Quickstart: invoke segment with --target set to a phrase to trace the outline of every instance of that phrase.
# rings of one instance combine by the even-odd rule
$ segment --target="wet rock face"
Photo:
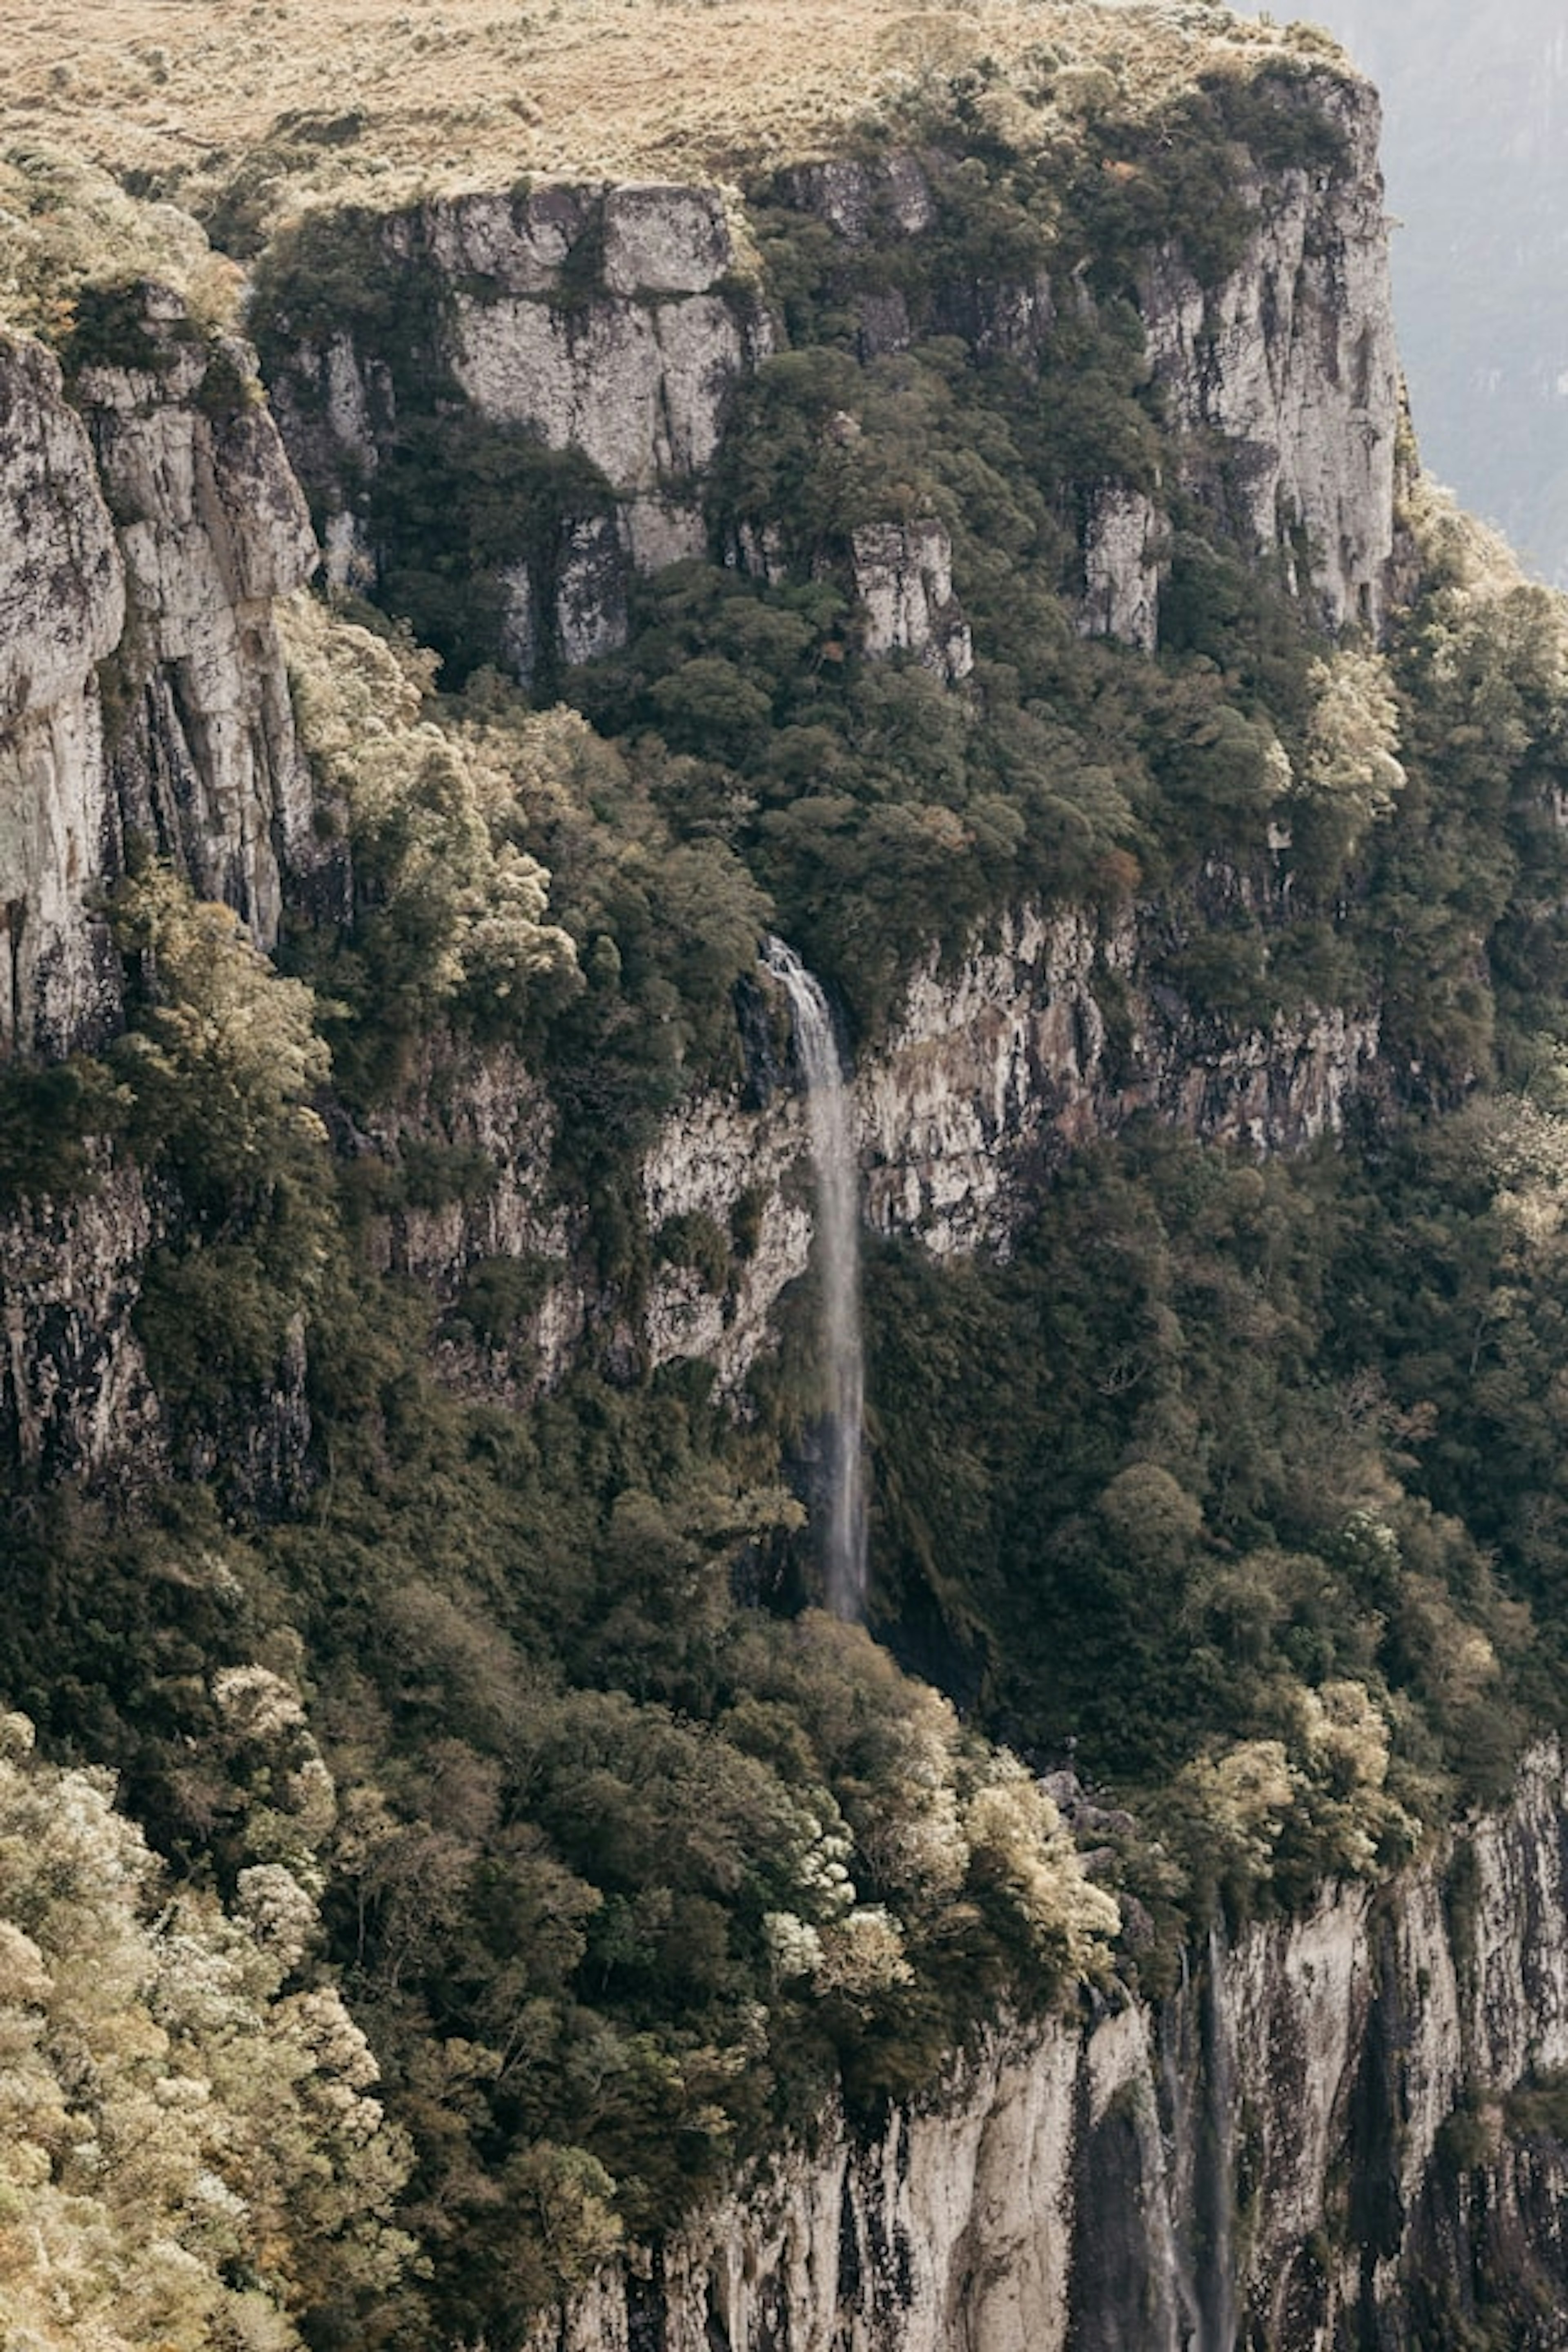
[[[926,2107],[895,2111],[869,2138],[836,2127],[656,2253],[653,2325],[645,2284],[614,2273],[539,2333],[539,2347],[668,2352],[773,2352],[777,2345],[879,2352],[1174,2352],[1245,2341],[1288,2352],[1463,2340],[1483,2317],[1531,2352],[1562,2345],[1568,2280],[1568,2167],[1560,2143],[1508,2126],[1510,2094],[1568,2058],[1563,1761],[1549,1748],[1528,1759],[1513,1806],[1463,1832],[1459,1845],[1374,1896],[1365,1887],[1331,1888],[1304,1920],[1252,1929],[1231,1949],[1215,1937],[1172,2000],[1022,2025],[996,2033]],[[1441,1893],[1459,1852],[1476,1878],[1474,1911],[1457,1923]],[[1494,2119],[1458,2163],[1454,2116],[1474,2110]],[[1368,2130],[1369,2098],[1388,2128]]]
[[[1040,1183],[1076,1150],[1147,1110],[1190,1134],[1267,1151],[1295,1150],[1341,1128],[1353,1100],[1381,1083],[1377,1014],[1312,1008],[1249,1032],[1221,1030],[1159,980],[1160,922],[1150,910],[1107,920],[1084,912],[1022,908],[949,962],[933,954],[913,976],[885,1041],[855,1071],[852,1097],[867,1223],[883,1234],[916,1237],[936,1255],[1007,1246]],[[705,1287],[684,1270],[656,1273],[647,1310],[652,1360],[699,1356],[718,1365],[722,1389],[737,1391],[756,1355],[771,1344],[771,1317],[782,1289],[806,1269],[815,1213],[799,1095],[771,1086],[762,1098],[750,1085],[693,1098],[668,1126],[644,1168],[644,1197],[650,1228],[699,1213],[727,1233],[746,1222],[746,1202],[758,1202],[754,1239],[722,1288]]]
[[[884,1232],[917,1231],[936,1254],[1005,1243],[1038,1179],[1079,1145],[1115,1131],[1143,1109],[1196,1137],[1292,1152],[1341,1127],[1351,1100],[1376,1081],[1379,1030],[1376,1013],[1313,1008],[1245,1033],[1213,1024],[1159,977],[1160,924],[1150,910],[1105,920],[1076,909],[1051,915],[1026,908],[950,966],[932,957],[914,977],[885,1046],[861,1075],[859,1094],[868,1221]]]

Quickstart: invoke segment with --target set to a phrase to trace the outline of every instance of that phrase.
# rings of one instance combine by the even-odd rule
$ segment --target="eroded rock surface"
[[[536,2339],[574,2352],[1173,2352],[1242,2340],[1289,2352],[1445,2340],[1476,2319],[1479,2287],[1499,2298],[1517,2287],[1509,2342],[1534,2352],[1563,2345],[1568,2176],[1554,2145],[1510,2125],[1510,2095],[1568,2064],[1568,1895],[1563,1759],[1548,1746],[1527,1759],[1515,1800],[1383,1890],[1331,1885],[1304,1918],[1251,1929],[1229,1950],[1216,1937],[1179,1994],[1157,2008],[1133,2002],[997,2031],[928,2103],[900,2108],[870,2137],[831,2123],[811,2152],[787,2156],[699,2224],[657,2249],[646,2272],[611,2272]],[[1484,2117],[1478,2159],[1454,2161],[1454,2118]],[[1439,2268],[1448,2294],[1445,2336],[1426,2336]],[[1476,1890],[1463,1908],[1445,1895],[1460,1875]]]

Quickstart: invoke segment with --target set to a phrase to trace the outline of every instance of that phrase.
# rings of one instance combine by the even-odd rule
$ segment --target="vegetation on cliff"
[[[1136,311],[1138,256],[1173,236],[1205,283],[1235,266],[1250,223],[1234,168],[1331,173],[1340,136],[1309,100],[1325,49],[1193,5],[832,12],[842,55],[806,130],[931,142],[939,226],[917,269],[891,233],[835,246],[777,168],[770,45],[723,161],[750,166],[747,247],[781,320],[780,348],[736,394],[707,488],[710,553],[640,583],[624,647],[527,696],[499,671],[494,582],[506,550],[559,520],[563,465],[519,433],[474,434],[404,351],[402,472],[381,507],[388,608],[299,600],[282,618],[322,842],[345,880],[293,910],[277,964],[136,843],[103,913],[123,977],[126,1029],[96,1057],[4,1074],[0,1187],[19,1227],[132,1168],[151,1206],[135,1328],[160,1405],[136,1477],[103,1489],[10,1452],[0,1687],[58,1762],[0,1769],[0,1961],[20,2121],[0,2196],[0,2284],[42,2341],[346,2347],[516,2343],[539,2305],[687,2209],[843,2089],[857,2111],[928,2084],[979,2019],[1099,1981],[1160,1988],[1186,1927],[1300,1900],[1325,1874],[1377,1875],[1468,1795],[1496,1793],[1530,1728],[1562,1714],[1568,1541],[1558,1471],[1568,1180],[1563,829],[1568,624],[1482,535],[1415,490],[1402,519],[1412,593],[1383,644],[1336,639],[1180,476]],[[869,1265],[876,1634],[815,1612],[801,1509],[817,1400],[805,1300],[735,1412],[700,1361],[648,1369],[638,1317],[661,1255],[719,1294],[755,1244],[756,1202],[649,1232],[637,1167],[660,1122],[700,1081],[743,1078],[734,998],[773,923],[805,947],[868,1045],[915,966],[1027,898],[1149,920],[1159,987],[1206,1038],[1268,1042],[1281,1013],[1377,1013],[1383,1076],[1343,1147],[1270,1164],[1139,1125],[1044,1183],[1008,1261],[939,1265],[908,1241]],[[201,205],[215,237],[248,249],[310,184],[361,206],[279,230],[258,271],[263,303],[315,299],[332,236],[360,325],[389,292],[366,258],[364,121],[251,120],[254,16],[211,27],[201,72],[226,126],[187,173],[127,106],[100,160]],[[129,196],[15,156],[0,196],[26,226],[9,315],[81,361],[122,357],[100,251]],[[750,37],[752,10],[587,9],[557,32],[479,10],[387,21],[386,86],[521,44],[542,95],[598,42]],[[940,521],[977,656],[970,678],[868,654],[853,591],[858,529]],[[396,1256],[417,1219],[478,1228],[501,1184],[456,1098],[486,1070],[537,1100],[550,1233],[469,1255],[436,1296]],[[1080,633],[1085,523],[1106,481],[1168,500],[1159,645],[1147,656]],[[942,304],[1041,272],[1078,289],[1020,354]],[[655,156],[631,79],[605,100],[605,160],[717,161],[695,98]],[[197,53],[167,7],[101,72],[185,94]],[[1034,1774],[1068,1759],[1119,1801],[1089,1867]],[[563,1379],[542,1379],[540,1312],[571,1273],[585,1328]],[[132,267],[210,270],[205,247],[154,208]],[[530,160],[510,100],[476,97],[468,137]],[[862,306],[896,290],[908,348],[868,351]],[[276,2074],[293,2104],[264,2142],[257,2083]],[[1112,1050],[1127,1009],[1100,973]],[[163,2234],[127,2250],[150,2199]]]

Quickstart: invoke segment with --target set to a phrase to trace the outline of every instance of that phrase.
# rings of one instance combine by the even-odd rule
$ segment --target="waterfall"
[[[796,1052],[805,1087],[807,1118],[817,1198],[817,1234],[822,1299],[821,1337],[830,1397],[827,1441],[827,1523],[824,1538],[827,1604],[837,1616],[862,1620],[866,1602],[866,1516],[862,1457],[864,1379],[859,1310],[859,1211],[858,1176],[848,1097],[826,1001],[819,985],[787,945],[772,936],[763,943],[763,967],[783,984],[791,1003]]]
[[[1181,1990],[1166,2004],[1162,2028],[1162,2095],[1169,2139],[1166,2189],[1172,2225],[1161,2254],[1184,2352],[1234,2352],[1238,2326],[1234,2220],[1237,2188],[1235,2042],[1224,1992],[1228,1953],[1217,1926],[1209,1934],[1205,1965],[1194,1983],[1183,1956]]]

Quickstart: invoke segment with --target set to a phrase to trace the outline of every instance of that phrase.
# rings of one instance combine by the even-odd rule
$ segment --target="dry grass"
[[[46,140],[199,206],[288,116],[355,117],[308,175],[320,190],[508,183],[524,173],[733,177],[762,157],[818,150],[856,120],[889,110],[927,79],[984,54],[1025,76],[1043,48],[1063,60],[1107,61],[1128,92],[1296,38],[1196,0],[1146,6],[1131,0],[970,0],[970,5],[913,8],[896,0],[102,0],[92,11],[26,1],[7,12],[8,75],[0,110],[0,147]],[[302,191],[280,187],[283,205]]]

